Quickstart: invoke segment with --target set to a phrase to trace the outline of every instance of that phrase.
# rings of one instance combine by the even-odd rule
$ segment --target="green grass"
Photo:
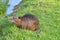
[[[60,40],[60,0],[43,0],[45,1],[39,0],[23,0],[23,2],[18,6],[19,7],[15,9],[14,15],[15,15],[21,16],[27,13],[30,13],[35,15],[39,20],[40,25],[39,26],[42,31],[39,33],[36,32],[38,31],[33,31],[20,29],[16,27],[16,25],[11,23],[9,20],[10,20],[10,16],[8,19],[3,17],[0,18],[0,25],[1,23],[0,28],[0,40]]]
[[[5,15],[7,7],[9,6],[8,1],[10,0],[4,0],[6,1],[0,0],[0,15]]]

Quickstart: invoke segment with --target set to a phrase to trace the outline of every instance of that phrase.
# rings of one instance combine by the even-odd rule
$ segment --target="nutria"
[[[17,26],[18,27],[24,29],[35,30],[39,29],[38,24],[39,26],[39,20],[36,18],[37,17],[31,14],[24,14],[26,15],[15,17],[13,17],[12,22],[16,24]]]

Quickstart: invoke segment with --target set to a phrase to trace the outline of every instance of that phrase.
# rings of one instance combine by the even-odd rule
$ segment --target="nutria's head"
[[[13,23],[17,25],[20,25],[22,21],[22,19],[21,21],[22,17],[13,17],[11,21]]]

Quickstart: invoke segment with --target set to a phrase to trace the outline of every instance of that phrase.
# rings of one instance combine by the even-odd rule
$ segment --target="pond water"
[[[14,8],[14,6],[18,5],[22,0],[9,0],[9,3],[7,4],[11,5],[7,8],[6,14],[8,15],[12,13]]]

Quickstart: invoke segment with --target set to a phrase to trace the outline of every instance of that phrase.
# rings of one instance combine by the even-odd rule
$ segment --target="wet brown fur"
[[[38,24],[39,26],[39,21],[34,15],[30,14],[25,14],[25,15],[21,17],[22,16],[17,17],[13,17],[12,21],[13,19],[13,23],[14,23],[20,28],[24,29],[35,30],[39,29]]]

